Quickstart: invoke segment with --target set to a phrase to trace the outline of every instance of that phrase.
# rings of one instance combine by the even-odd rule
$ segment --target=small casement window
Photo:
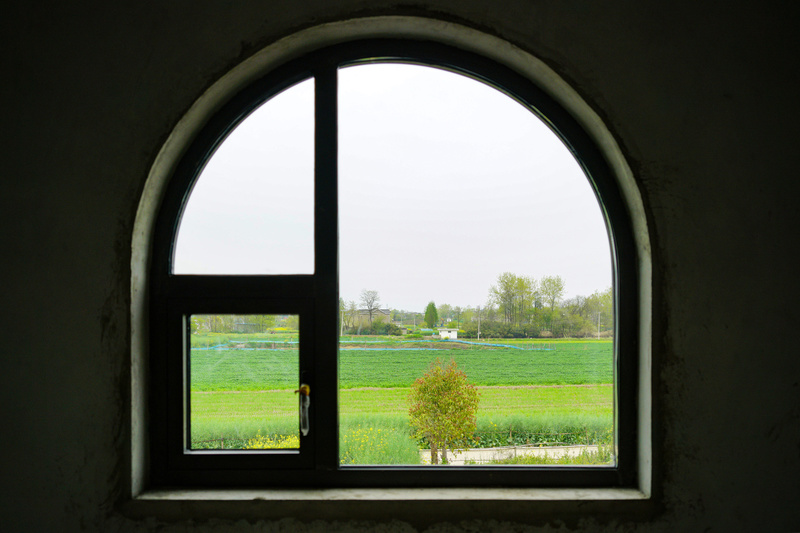
[[[633,487],[636,479],[638,286],[636,255],[630,220],[617,183],[597,146],[573,118],[530,80],[484,57],[429,42],[370,40],[336,45],[288,62],[234,95],[200,130],[172,175],[156,223],[150,278],[150,477],[154,486],[387,487],[485,486]],[[466,424],[470,436],[438,443],[432,432],[409,423],[414,381],[435,372],[437,357],[445,371],[454,362],[478,398],[477,411],[445,424]],[[589,284],[573,291],[572,314],[565,313],[563,281],[581,270]],[[438,298],[443,314],[435,320],[423,314],[427,303]],[[597,339],[580,341],[578,352],[557,337],[579,334]],[[599,454],[600,460],[570,460],[570,454]],[[482,426],[481,416],[490,409],[500,414]],[[428,402],[452,403],[455,392]],[[594,311],[584,297],[596,288]]]

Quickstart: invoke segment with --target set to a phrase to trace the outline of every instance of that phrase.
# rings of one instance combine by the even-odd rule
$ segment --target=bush
[[[245,448],[248,449],[290,449],[299,448],[300,444],[298,435],[277,435],[263,436],[259,433],[255,438],[249,439]]]
[[[409,410],[410,424],[415,430],[415,437],[426,439],[430,446],[431,454],[431,464],[439,464],[438,450],[441,450],[443,462],[446,462],[446,449],[469,448],[476,425],[476,415],[479,401],[477,388],[468,382],[466,374],[458,369],[454,359],[444,368],[438,357],[430,366],[428,371],[413,383],[409,397],[410,406]]]

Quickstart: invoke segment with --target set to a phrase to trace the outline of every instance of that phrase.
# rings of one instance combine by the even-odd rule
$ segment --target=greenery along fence
[[[547,446],[587,445],[606,444],[611,442],[611,429],[565,428],[574,430],[570,431],[545,432],[541,433],[525,430],[493,432],[475,432],[473,443],[473,448],[481,448],[530,445]]]

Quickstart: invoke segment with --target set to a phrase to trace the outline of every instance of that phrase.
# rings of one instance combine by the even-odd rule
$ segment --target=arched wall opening
[[[132,278],[132,422],[132,493],[138,495],[147,487],[147,421],[145,416],[147,399],[148,319],[147,293],[153,226],[166,186],[178,162],[197,133],[213,114],[233,95],[259,77],[291,59],[326,46],[363,38],[391,38],[431,40],[478,54],[513,70],[532,81],[565,108],[593,139],[611,169],[629,211],[639,268],[639,351],[638,424],[639,488],[645,495],[650,491],[651,423],[650,394],[650,268],[649,241],[643,206],[632,174],[610,131],[578,94],[548,67],[531,55],[498,38],[461,26],[434,20],[408,17],[385,17],[353,20],[329,24],[305,30],[274,43],[234,68],[205,92],[176,126],[154,162],[138,210],[133,241]]]

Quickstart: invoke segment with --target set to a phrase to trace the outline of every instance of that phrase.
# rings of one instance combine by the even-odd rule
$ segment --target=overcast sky
[[[608,237],[598,204],[582,170],[557,137],[536,116],[496,89],[457,74],[426,67],[388,64],[342,68],[339,79],[340,296],[357,302],[362,289],[378,290],[382,307],[422,311],[428,301],[464,306],[485,305],[490,287],[502,272],[531,276],[560,275],[566,282],[567,296],[586,295],[611,286],[611,267]],[[313,80],[296,85],[270,100],[236,128],[208,163],[191,194],[180,228],[175,260],[175,273],[308,273],[313,272]]]

